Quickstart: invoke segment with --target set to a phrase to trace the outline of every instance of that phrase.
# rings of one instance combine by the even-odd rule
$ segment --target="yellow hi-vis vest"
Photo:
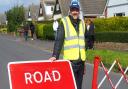
[[[77,33],[74,27],[71,22],[69,17],[68,16],[63,18],[62,17],[62,21],[64,25],[65,37],[64,44],[63,55],[63,59],[68,60],[78,60],[80,56],[83,62],[84,60],[85,62],[86,57],[85,50],[85,42],[84,38],[85,40],[84,36],[85,30],[85,25],[83,21],[80,21],[79,26],[79,32],[78,36]]]

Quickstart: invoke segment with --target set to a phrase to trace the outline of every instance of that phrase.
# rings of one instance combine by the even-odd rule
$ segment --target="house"
[[[51,19],[53,15],[53,13],[55,2],[54,1],[56,0],[40,0],[40,5],[35,5],[33,4],[28,7],[30,8],[26,8],[26,15],[25,15],[27,20],[30,21],[34,20],[37,21],[42,21]]]
[[[33,20],[37,21],[39,12],[39,7],[41,6],[32,4],[30,6],[25,8],[25,17],[27,20],[28,21],[32,21]]]
[[[51,20],[53,15],[53,12],[55,4],[55,0],[40,0],[40,5],[35,5],[33,4],[29,6],[30,7],[26,9],[26,17],[28,21],[34,20],[39,21]]]
[[[29,7],[28,15],[27,20],[28,21],[32,21],[31,12]]]
[[[105,0],[79,0],[81,8],[81,12],[85,19],[86,18],[96,18],[102,16],[104,16],[104,13],[106,6],[107,1]],[[69,14],[69,7],[71,0],[56,0],[56,2],[54,12],[54,19],[56,16],[56,19],[59,15],[60,17],[63,16],[61,17],[66,16]],[[60,12],[58,9],[58,13],[55,12],[57,12],[57,8],[60,8]]]
[[[108,0],[107,7],[107,17],[120,16],[128,16],[128,0]]]
[[[45,19],[47,20],[52,19],[54,8],[55,4],[55,0],[40,0],[40,1],[44,7],[45,15]]]
[[[0,25],[5,24],[6,24],[6,15],[2,13],[0,13]]]
[[[38,20],[36,21],[44,21],[45,20],[45,16],[44,5],[43,7],[42,3],[40,3],[39,11],[38,14],[39,12],[38,16]]]

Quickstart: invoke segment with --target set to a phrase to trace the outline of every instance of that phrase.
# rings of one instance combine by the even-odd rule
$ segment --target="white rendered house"
[[[121,16],[128,16],[128,0],[108,0],[107,7],[107,17]]]

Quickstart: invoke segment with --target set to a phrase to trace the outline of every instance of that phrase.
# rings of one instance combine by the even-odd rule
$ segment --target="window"
[[[51,11],[54,11],[54,7],[52,5],[51,7]]]
[[[124,11],[123,13],[115,13],[114,16],[125,16],[125,15]]]
[[[60,10],[59,9],[59,4],[57,4],[56,7],[56,11]]]

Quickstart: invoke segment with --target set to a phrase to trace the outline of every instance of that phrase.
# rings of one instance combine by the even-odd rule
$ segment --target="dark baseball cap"
[[[79,2],[76,0],[72,0],[70,6],[70,8],[74,8],[79,9],[80,7]]]

